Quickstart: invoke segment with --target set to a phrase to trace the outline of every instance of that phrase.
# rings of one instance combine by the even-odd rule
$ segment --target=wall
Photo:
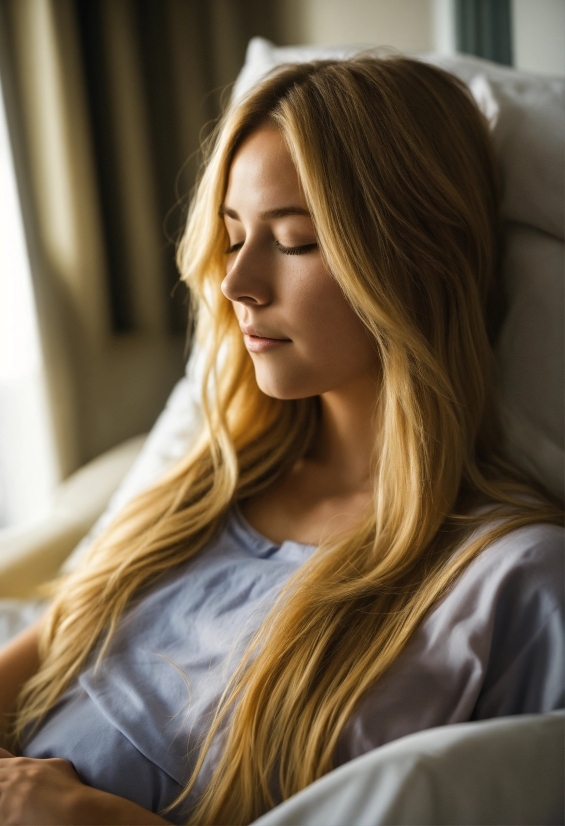
[[[512,5],[514,60],[516,67],[520,69],[547,74],[565,75],[565,0],[513,0]]]
[[[438,51],[445,54],[455,52],[454,0],[281,0],[285,43],[324,45],[367,44],[388,46],[407,52]],[[565,74],[565,0],[512,0],[514,64],[520,69],[549,74]]]
[[[362,44],[390,46],[402,51],[427,51],[433,48],[433,0],[346,0],[284,0],[285,39],[288,43],[321,45]]]

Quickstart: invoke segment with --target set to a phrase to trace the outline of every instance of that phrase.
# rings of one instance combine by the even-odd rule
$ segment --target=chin
[[[263,386],[259,385],[260,390],[267,396],[280,400],[296,400],[313,396],[318,394],[313,393],[303,392],[289,388],[281,388],[269,386]]]
[[[318,395],[318,391],[311,386],[308,382],[293,381],[288,377],[283,378],[261,375],[256,372],[256,379],[260,390],[266,395],[279,400],[295,400],[314,396]]]

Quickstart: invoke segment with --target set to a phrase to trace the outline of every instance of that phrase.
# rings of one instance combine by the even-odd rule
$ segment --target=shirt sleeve
[[[564,680],[565,666],[565,640],[563,610],[562,606],[556,606],[512,660],[494,680],[487,678],[475,708],[473,719],[481,719],[509,715],[540,713],[548,713],[564,706],[565,692]]]
[[[509,715],[547,713],[564,706],[564,662],[565,640],[564,615],[564,587],[565,533],[560,527],[539,525],[517,531],[499,544],[498,563],[490,572],[490,579],[497,579],[496,596],[491,606],[489,651],[483,683],[472,716],[473,720]]]

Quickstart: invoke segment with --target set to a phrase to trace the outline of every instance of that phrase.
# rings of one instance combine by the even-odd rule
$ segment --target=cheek
[[[373,341],[360,320],[348,304],[337,284],[324,268],[310,268],[300,273],[294,272],[292,277],[285,280],[285,288],[279,294],[280,306],[289,325],[286,329],[293,342],[288,351],[282,350],[270,357],[254,359],[258,384],[265,393],[281,398],[297,398],[319,395],[363,377],[376,374],[379,362]]]
[[[318,358],[329,361],[334,365],[347,364],[353,369],[356,365],[365,368],[371,362],[377,360],[374,345],[369,334],[359,318],[346,300],[339,286],[331,276],[324,272],[311,281],[296,309],[301,322],[300,339],[307,345],[319,347]]]

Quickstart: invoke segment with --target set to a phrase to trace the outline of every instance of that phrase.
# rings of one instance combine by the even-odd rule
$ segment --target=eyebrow
[[[270,210],[260,213],[259,218],[263,221],[275,220],[281,218],[291,215],[301,215],[311,217],[309,211],[303,207],[295,206],[287,206]],[[219,212],[220,217],[227,216],[235,220],[240,221],[241,219],[236,211],[226,206],[221,206]]]

